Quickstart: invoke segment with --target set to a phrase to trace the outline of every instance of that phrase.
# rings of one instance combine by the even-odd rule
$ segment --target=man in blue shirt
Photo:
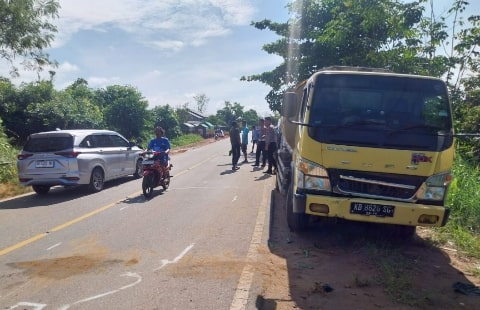
[[[169,157],[168,155],[171,147],[168,138],[164,137],[164,129],[161,127],[156,127],[155,130],[156,138],[152,139],[149,143],[147,149],[155,151],[162,152],[162,153],[158,155],[155,159],[160,159],[163,166],[169,165],[168,164]]]

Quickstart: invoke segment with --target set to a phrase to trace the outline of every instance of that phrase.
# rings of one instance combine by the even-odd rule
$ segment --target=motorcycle
[[[170,176],[170,171],[173,166],[170,163],[168,159],[166,163],[162,163],[162,160],[158,157],[164,152],[154,151],[147,151],[142,154],[144,159],[142,163],[143,167],[143,175],[142,188],[144,196],[148,199],[153,198],[153,190],[155,187],[162,186],[164,190],[168,189],[170,182],[171,174]]]

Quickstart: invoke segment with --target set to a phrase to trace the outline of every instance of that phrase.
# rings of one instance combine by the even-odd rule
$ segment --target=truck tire
[[[416,226],[400,225],[399,225],[395,227],[395,229],[394,233],[396,237],[401,238],[405,240],[410,240],[414,238],[416,234]]]
[[[308,227],[309,215],[302,213],[293,213],[293,186],[294,185],[290,184],[287,194],[286,199],[286,216],[287,222],[289,227],[292,232],[298,232],[305,231]]]
[[[275,190],[278,192],[280,192],[279,181],[280,183],[279,175],[278,177],[279,172],[277,170],[275,181]]]

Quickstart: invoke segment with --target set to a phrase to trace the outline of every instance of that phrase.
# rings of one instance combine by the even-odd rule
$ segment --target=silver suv
[[[30,135],[25,146],[18,156],[17,165],[19,180],[22,185],[27,186],[31,185],[34,191],[39,194],[47,194],[52,186],[60,185],[69,186],[87,184],[92,192],[100,192],[104,186],[104,182],[129,175],[139,178],[143,176],[142,159],[141,154],[142,150],[130,142],[117,132],[105,130],[60,130],[54,131],[37,133]]]

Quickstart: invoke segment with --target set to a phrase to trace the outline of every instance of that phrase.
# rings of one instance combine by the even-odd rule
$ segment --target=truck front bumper
[[[449,216],[450,210],[442,206],[437,206],[393,201],[358,198],[335,197],[305,194],[307,195],[297,194],[294,198],[294,212],[301,212],[301,206],[303,201],[305,213],[318,216],[333,217],[355,221],[379,223],[405,225],[415,226],[438,227],[445,225]]]

